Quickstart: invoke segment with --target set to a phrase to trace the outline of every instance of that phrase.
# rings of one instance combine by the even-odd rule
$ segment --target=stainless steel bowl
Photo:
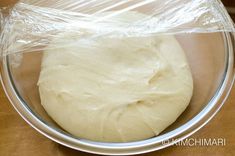
[[[2,83],[10,101],[22,118],[38,131],[47,137],[54,141],[71,148],[87,152],[99,154],[120,155],[126,155],[144,153],[165,148],[179,141],[188,137],[205,125],[219,110],[222,106],[226,99],[233,83],[234,69],[234,34],[228,33],[210,33],[206,34],[185,34],[177,35],[178,40],[185,51],[190,65],[194,80],[194,94],[189,106],[182,115],[178,118],[176,122],[169,127],[158,136],[141,141],[124,143],[115,143],[95,142],[75,137],[65,131],[54,122],[46,113],[40,103],[38,89],[36,84],[39,75],[42,52],[36,52],[20,54],[13,54],[3,57],[1,61],[1,71]]]

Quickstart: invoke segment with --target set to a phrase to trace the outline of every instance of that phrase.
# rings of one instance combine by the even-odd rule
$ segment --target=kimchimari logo
[[[173,142],[173,145],[180,146],[190,146],[188,147],[197,146],[226,146],[226,139],[224,138],[189,138],[179,141],[176,139],[171,139],[163,141],[162,142],[163,146],[164,145],[172,144]]]

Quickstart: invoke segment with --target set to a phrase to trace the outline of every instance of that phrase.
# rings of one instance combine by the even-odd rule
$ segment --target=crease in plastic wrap
[[[101,37],[139,37],[163,34],[200,33],[225,32],[234,32],[234,26],[232,21],[221,2],[217,0],[130,0],[92,0],[88,1],[82,0],[38,0],[25,0],[18,3],[10,9],[6,16],[6,8],[1,8],[0,16],[1,20],[0,34],[1,56],[5,56],[9,54],[18,53],[39,51],[54,47],[48,46],[53,39],[65,32],[81,36],[81,39],[88,38],[94,39]],[[75,39],[70,41],[71,42],[60,44],[65,46],[73,44],[77,44]]]

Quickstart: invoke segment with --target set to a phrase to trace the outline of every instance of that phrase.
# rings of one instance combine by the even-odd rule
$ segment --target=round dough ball
[[[40,94],[41,102],[48,114],[65,130],[78,137],[95,141],[108,142],[126,142],[146,139],[157,135],[176,120],[179,115],[183,112],[189,103],[192,95],[193,87],[193,82],[192,77],[184,52],[177,41],[174,36],[123,37],[109,38],[100,36],[95,38],[83,37],[78,34],[68,33],[64,33],[55,38],[44,53],[38,85]]]

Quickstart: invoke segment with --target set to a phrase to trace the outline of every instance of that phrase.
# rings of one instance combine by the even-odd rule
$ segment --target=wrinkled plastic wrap
[[[109,37],[137,37],[162,34],[195,33],[228,32],[234,32],[233,23],[221,2],[217,0],[132,0],[92,0],[88,1],[84,0],[25,0],[16,4],[13,8],[9,9],[9,14],[6,16],[6,8],[2,8],[0,16],[1,20],[0,36],[1,52],[2,56],[13,53],[41,51],[47,48],[53,38],[64,32],[69,32],[83,36],[87,38],[94,38],[102,36]],[[127,12],[138,13],[145,16],[139,16],[139,18],[132,18],[132,20],[119,20],[120,15],[125,15]],[[76,44],[76,41],[65,44],[66,43],[61,44],[64,46],[72,44]]]

